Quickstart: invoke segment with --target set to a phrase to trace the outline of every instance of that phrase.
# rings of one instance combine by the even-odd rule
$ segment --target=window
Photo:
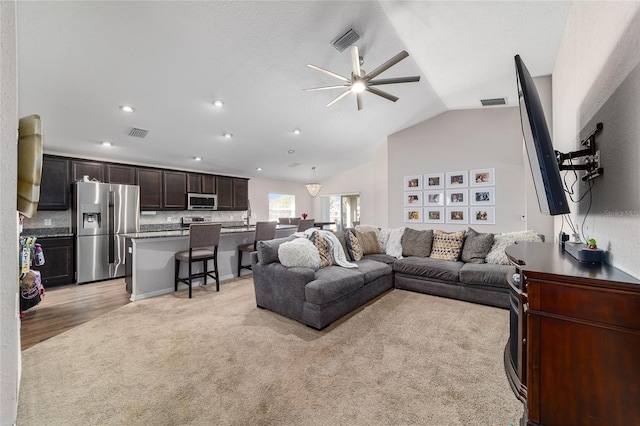
[[[291,217],[295,217],[295,195],[279,194],[269,193],[269,221],[275,221],[279,218]]]
[[[352,227],[359,223],[360,217],[360,198],[359,194],[347,194],[345,195],[337,195],[323,196],[321,200],[322,216],[324,220],[328,219],[329,221],[337,223],[336,224],[337,229],[343,229],[348,227]]]

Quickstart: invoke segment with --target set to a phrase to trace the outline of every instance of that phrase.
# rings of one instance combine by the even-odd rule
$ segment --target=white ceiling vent
[[[288,167],[290,168],[294,168],[300,166],[301,163],[297,163],[298,162],[294,163],[291,163]]]
[[[354,44],[360,37],[358,33],[353,29],[349,29],[347,32],[331,42],[332,45],[340,52],[344,51],[347,48]]]
[[[144,129],[136,128],[135,127],[131,129],[128,135],[133,137],[144,138],[145,138],[149,131]]]
[[[481,102],[483,106],[493,106],[506,105],[507,103],[506,98],[495,98],[491,99],[482,99]]]

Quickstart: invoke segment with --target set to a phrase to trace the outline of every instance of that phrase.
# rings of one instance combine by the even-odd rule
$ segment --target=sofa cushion
[[[345,238],[349,254],[353,261],[357,261],[362,259],[364,254],[363,250],[357,237],[355,234],[355,231],[345,230]]]
[[[311,240],[315,246],[318,251],[320,259],[320,268],[324,268],[333,264],[333,261],[330,247],[329,242],[316,231],[312,233]]]
[[[480,233],[469,227],[466,234],[461,256],[461,260],[466,263],[485,263],[485,259],[493,244],[494,240],[494,235],[491,233]]]
[[[364,256],[364,260],[368,259],[387,264],[391,265],[392,264],[397,260],[397,258],[393,256],[391,256],[387,254],[369,254],[371,255],[366,255]]]
[[[507,280],[507,276],[513,275],[515,272],[515,267],[506,265],[465,263],[460,270],[460,281],[466,284],[492,286],[493,287],[508,287]]]
[[[278,249],[278,256],[282,265],[288,267],[304,267],[316,270],[320,268],[320,257],[318,251],[312,242],[305,238],[297,238],[291,241],[283,242]]]
[[[485,258],[487,263],[507,265],[510,263],[505,251],[506,247],[513,244],[518,241],[525,241],[542,242],[542,239],[533,230],[528,230],[522,231],[498,234],[494,236],[494,243],[490,251]]]
[[[403,233],[401,242],[402,246],[402,256],[411,256],[428,257],[432,250],[433,230],[426,230],[420,231],[410,228],[406,228]]]
[[[447,261],[430,258],[414,257],[408,257],[395,261],[392,268],[395,272],[427,278],[431,278],[446,281],[455,282],[459,280],[459,271],[464,264],[461,262]]]
[[[433,245],[431,252],[430,257],[436,259],[452,261],[457,261],[460,256],[464,240],[465,232],[461,231],[448,233],[438,230],[434,232]]]
[[[364,285],[364,274],[355,269],[344,268],[337,266],[331,266],[316,270],[315,279],[305,285],[305,297],[308,302],[320,305],[329,302],[336,300],[360,288]]]
[[[378,237],[378,233],[371,231],[362,231],[356,230],[356,236],[358,240],[363,251],[363,255],[372,254],[376,254],[383,253],[381,247]]]
[[[342,247],[346,257],[346,260],[350,262],[353,260],[350,255],[346,242],[346,239],[345,232],[340,230],[341,231],[335,231],[334,234],[340,243]]]
[[[279,262],[278,254],[278,250],[280,245],[285,242],[291,241],[296,238],[290,235],[289,237],[273,239],[272,240],[258,241],[257,244],[257,249],[258,261],[261,265],[265,265],[274,262]]]
[[[358,266],[358,271],[364,274],[364,283],[365,285],[383,276],[392,274],[392,268],[387,264],[379,262],[369,258],[366,258],[356,262]]]

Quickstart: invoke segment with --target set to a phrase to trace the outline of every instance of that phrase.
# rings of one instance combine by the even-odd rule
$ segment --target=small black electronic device
[[[600,249],[589,249],[586,244],[580,243],[566,242],[564,245],[565,251],[569,253],[573,257],[577,260],[581,262],[592,263],[602,263],[604,251]]]

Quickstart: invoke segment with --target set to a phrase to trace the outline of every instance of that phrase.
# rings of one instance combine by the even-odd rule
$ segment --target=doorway
[[[360,194],[346,194],[344,195],[332,195],[322,196],[321,203],[323,221],[335,222],[337,230],[341,230],[358,225],[360,220]]]

